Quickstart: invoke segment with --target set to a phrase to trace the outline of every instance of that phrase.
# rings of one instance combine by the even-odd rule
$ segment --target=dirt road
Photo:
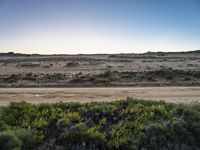
[[[163,101],[179,103],[180,102],[189,104],[194,103],[200,103],[200,87],[119,87],[117,88],[0,88],[0,106],[7,105],[11,102],[24,101],[32,103],[39,103],[46,102],[50,103],[62,101],[66,102],[69,101],[81,102],[96,101],[109,101],[123,99],[130,97],[140,99],[165,100]]]

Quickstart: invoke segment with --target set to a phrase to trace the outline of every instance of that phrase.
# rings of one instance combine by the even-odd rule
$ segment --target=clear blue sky
[[[0,52],[6,52],[11,51],[25,53],[125,53],[153,51],[180,51],[200,49],[200,0],[0,0]]]

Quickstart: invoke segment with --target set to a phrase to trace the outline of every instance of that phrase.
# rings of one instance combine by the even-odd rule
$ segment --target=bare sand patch
[[[92,88],[0,88],[0,105],[3,106],[7,105],[11,102],[15,102],[24,101],[36,104],[41,103],[53,103],[62,101],[67,102],[71,101],[76,102],[105,101],[110,101],[124,99],[128,97],[139,99],[150,99],[159,101],[160,100],[168,102],[177,103],[195,104],[200,102],[200,87],[191,87],[193,86],[185,87],[178,87],[175,86],[171,87],[112,87],[104,88],[100,87]]]

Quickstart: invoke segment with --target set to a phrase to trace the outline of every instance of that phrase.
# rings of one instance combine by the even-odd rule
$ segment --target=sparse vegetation
[[[17,149],[21,150],[32,149],[63,149],[70,150],[84,149],[115,150],[134,149],[138,150],[145,149],[151,150],[166,149],[178,149],[182,150],[193,149],[193,150],[200,149],[200,105],[189,106],[174,104],[169,104],[162,102],[145,101],[141,100],[134,100],[129,98],[125,101],[117,101],[109,103],[86,103],[82,104],[78,103],[63,103],[34,105],[23,102],[19,103],[12,103],[7,107],[2,107],[0,110],[0,149]]]
[[[13,52],[0,54],[0,71],[1,69],[0,78],[0,87],[86,87],[123,86],[170,86],[192,86],[200,85],[199,57],[200,59],[199,51],[192,51],[188,52],[149,52],[142,54],[126,53],[128,54],[106,54],[102,55],[98,54],[93,55],[88,55],[84,54],[80,55],[39,55],[35,54],[31,55],[13,53]]]
[[[36,87],[41,86],[45,87],[52,86],[56,87],[71,86],[82,86],[80,87],[89,86],[110,86],[131,85],[133,86],[138,84],[145,85],[158,85],[162,82],[162,85],[199,85],[200,75],[200,71],[190,71],[176,70],[169,68],[164,68],[159,70],[153,71],[145,71],[139,72],[125,71],[119,72],[121,71],[112,71],[108,69],[102,73],[94,74],[89,74],[77,73],[71,76],[67,76],[66,74],[58,73],[36,74],[32,73],[20,74],[13,74],[9,76],[8,75],[0,76],[0,81],[5,84],[1,84],[2,88],[6,84],[13,84],[10,86],[17,87]],[[26,82],[28,84],[22,84]],[[29,82],[31,84],[28,86]]]

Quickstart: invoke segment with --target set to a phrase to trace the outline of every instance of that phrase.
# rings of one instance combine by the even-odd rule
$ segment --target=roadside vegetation
[[[160,70],[150,71],[135,72],[125,71],[124,72],[112,71],[108,70],[103,73],[97,75],[87,76],[77,76],[69,82],[73,83],[71,84],[82,83],[83,85],[98,86],[108,86],[137,85],[161,85],[159,84],[166,85],[199,85],[199,83],[194,81],[199,81],[200,77],[200,71],[188,71],[178,70],[170,68],[165,68]]]
[[[178,104],[172,104],[161,102],[138,100],[127,98],[127,100],[121,101],[117,101],[108,103],[104,102],[100,103],[67,103],[43,104],[35,105],[23,102],[19,103],[11,103],[9,106],[0,108],[0,149],[5,150],[33,150],[31,149],[44,150],[50,149],[55,150],[130,150],[166,150],[170,149],[179,150],[196,150],[200,149],[200,105],[189,106]]]
[[[126,86],[149,85],[155,86],[162,85],[183,85],[181,86],[188,85],[186,86],[193,85],[200,85],[200,71],[193,71],[187,70],[189,71],[178,70],[170,68],[159,69],[161,70],[149,71],[136,72],[128,71],[113,71],[108,69],[101,73],[97,74],[83,74],[80,72],[72,76],[60,73],[48,74],[41,73],[41,74],[28,73],[26,74],[18,74],[6,75],[0,76],[0,81],[1,83],[0,87],[57,87],[94,87],[101,86],[99,87],[112,86]],[[70,63],[69,65],[74,65]]]

